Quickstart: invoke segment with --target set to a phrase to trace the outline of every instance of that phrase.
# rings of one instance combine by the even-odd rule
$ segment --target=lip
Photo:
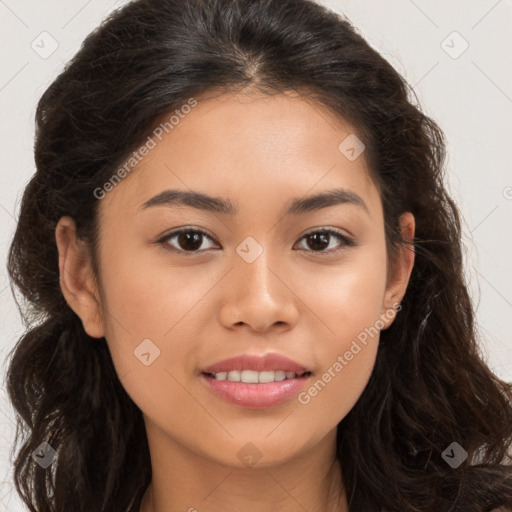
[[[283,404],[295,397],[310,379],[311,372],[298,363],[280,354],[267,354],[263,356],[245,355],[227,359],[207,367],[201,372],[201,379],[213,394],[227,402],[242,407],[254,409],[261,409],[273,407]],[[222,381],[215,379],[211,374],[222,372],[228,372],[234,370],[251,370],[260,372],[281,370],[288,372],[293,372],[302,376],[277,382],[263,383],[254,383],[234,382],[226,380]]]
[[[203,373],[217,373],[227,371],[236,370],[240,371],[245,370],[251,370],[260,372],[265,371],[276,371],[281,370],[300,374],[305,373],[307,369],[298,363],[280,354],[274,353],[270,353],[262,356],[247,354],[227,359],[214,364],[202,370]]]

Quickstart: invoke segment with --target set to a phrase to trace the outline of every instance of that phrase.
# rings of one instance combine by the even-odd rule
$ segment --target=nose
[[[297,306],[299,299],[293,290],[294,286],[290,279],[290,272],[283,271],[284,265],[269,260],[266,249],[255,261],[249,263],[235,253],[233,257],[233,267],[224,280],[219,315],[220,323],[230,329],[239,329],[244,328],[257,332],[265,332],[272,329],[285,330],[291,329],[297,322],[299,313]]]

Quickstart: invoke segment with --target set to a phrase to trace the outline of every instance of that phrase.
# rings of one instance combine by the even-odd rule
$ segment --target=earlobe
[[[104,337],[104,327],[101,312],[100,300],[88,250],[84,242],[77,237],[75,221],[69,217],[62,217],[58,222],[55,233],[57,246],[59,254],[59,279],[60,287],[66,301],[73,311],[81,318],[84,329],[90,337],[99,338]]]
[[[400,252],[391,265],[385,296],[383,315],[385,319],[385,328],[388,328],[392,323],[397,313],[399,312],[402,299],[405,294],[414,264],[415,255],[414,250],[415,219],[411,212],[405,212],[400,218],[401,236],[405,243],[400,248]]]

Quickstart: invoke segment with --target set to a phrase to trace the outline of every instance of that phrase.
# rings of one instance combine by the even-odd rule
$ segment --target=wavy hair
[[[473,308],[463,273],[460,214],[444,187],[445,138],[439,126],[423,112],[408,82],[358,33],[349,20],[309,0],[136,0],[117,10],[86,38],[81,48],[41,97],[36,110],[35,173],[24,191],[17,228],[9,251],[8,270],[27,329],[11,352],[6,385],[17,419],[14,477],[17,491],[32,512],[137,512],[151,477],[150,456],[142,414],[121,385],[106,344],[89,337],[61,294],[55,231],[58,220],[67,214],[75,220],[80,235],[97,255],[98,201],[94,193],[154,128],[157,119],[207,91],[235,92],[250,89],[274,95],[295,89],[351,123],[367,147],[364,155],[381,195],[390,258],[403,244],[398,227],[399,214],[410,210],[416,219],[415,263],[400,314],[390,328],[382,332],[374,371],[359,400],[338,426],[337,449],[351,512],[417,512],[434,511],[487,512],[499,506],[512,506],[512,470],[510,452],[512,437],[512,385],[499,379],[487,366],[479,347]],[[443,451],[455,440],[469,455],[456,469],[443,460]],[[56,450],[56,460],[45,470],[30,455],[45,441]]]

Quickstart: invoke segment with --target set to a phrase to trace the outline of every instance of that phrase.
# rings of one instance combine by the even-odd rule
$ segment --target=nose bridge
[[[292,291],[283,283],[287,280],[279,275],[279,269],[283,266],[276,263],[271,256],[271,251],[258,242],[254,237],[247,237],[236,248],[236,252],[233,256],[233,264],[224,294],[221,316],[223,323],[233,325],[242,322],[250,325],[253,329],[260,330],[267,328],[276,323],[293,323],[298,319]]]
[[[261,244],[253,237],[249,236],[240,243],[236,249],[236,257],[233,262],[236,284],[239,293],[244,297],[249,297],[259,301],[261,300],[274,301],[278,300],[276,294],[281,295],[276,282],[277,278],[274,274],[275,270],[272,269],[271,252],[268,247]]]

